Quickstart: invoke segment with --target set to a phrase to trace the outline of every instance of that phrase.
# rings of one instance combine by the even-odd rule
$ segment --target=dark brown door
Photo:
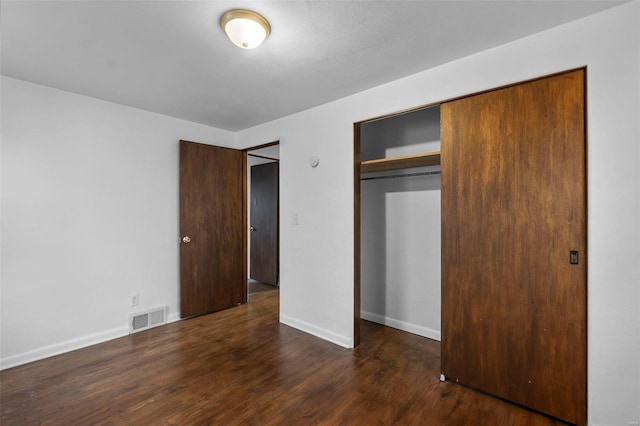
[[[246,262],[245,247],[246,235],[245,168],[246,162],[244,154],[237,150],[189,142],[180,141],[180,230],[181,234],[180,267],[180,313],[183,318],[216,311],[231,307],[246,301]]]
[[[442,155],[442,369],[447,378],[576,424],[586,424],[586,205],[584,71],[578,70],[445,103],[441,106]]]
[[[273,285],[278,285],[278,269],[279,265],[278,256],[278,239],[279,231],[278,226],[279,166],[277,162],[251,166],[251,187],[250,226],[250,277],[261,282]]]

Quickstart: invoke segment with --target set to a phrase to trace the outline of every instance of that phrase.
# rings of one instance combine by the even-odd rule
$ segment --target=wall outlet
[[[131,307],[138,306],[139,304],[139,296],[140,295],[136,294],[132,296],[131,297]]]
[[[299,214],[298,213],[294,213],[292,216],[292,221],[293,225],[297,225],[296,226],[301,224],[301,219]]]

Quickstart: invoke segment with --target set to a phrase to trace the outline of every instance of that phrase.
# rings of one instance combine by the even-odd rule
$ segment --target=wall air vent
[[[168,307],[165,306],[133,314],[130,315],[129,324],[129,334],[135,333],[141,331],[156,327],[167,323]]]

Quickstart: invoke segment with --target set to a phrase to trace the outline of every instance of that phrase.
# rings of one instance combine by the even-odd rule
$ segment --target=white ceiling
[[[2,37],[1,66],[4,75],[233,131],[243,129],[346,96],[380,84],[598,12],[623,2],[590,0],[540,1],[432,1],[154,1],[3,1],[0,5]],[[219,19],[226,10],[240,7],[252,9],[264,15],[271,23],[272,35],[256,50],[243,50],[234,46],[219,28]]]

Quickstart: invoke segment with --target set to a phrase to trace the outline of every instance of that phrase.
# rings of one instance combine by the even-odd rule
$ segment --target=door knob
[[[252,226],[250,226],[250,231],[255,231],[255,228]]]
[[[182,242],[185,243],[189,243],[191,242],[191,238],[189,236],[185,236],[182,238]]]

